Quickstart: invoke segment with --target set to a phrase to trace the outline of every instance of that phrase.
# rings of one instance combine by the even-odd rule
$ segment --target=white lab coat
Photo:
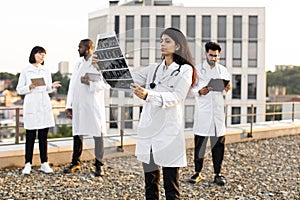
[[[88,85],[81,83],[81,76],[84,76],[87,72],[92,73],[99,73],[91,63],[91,58],[87,61],[83,58],[75,65],[70,82],[69,87],[67,98],[66,109],[72,109],[72,129],[73,135],[87,135],[99,137],[107,135],[106,124],[105,108],[104,97],[104,89],[108,89],[109,85],[104,82],[103,80],[95,82],[90,81],[90,85]]]
[[[42,65],[36,67],[30,64],[21,72],[16,90],[21,95],[25,95],[23,107],[23,112],[24,128],[30,130],[47,128],[55,126],[54,118],[50,98],[48,93],[53,92],[52,86],[52,82],[51,73]],[[38,86],[30,91],[29,86],[32,82],[31,81],[32,78],[40,78],[43,77],[45,81],[46,86]]]
[[[195,110],[194,117],[194,125],[193,129],[196,135],[203,136],[215,136],[219,137],[224,135],[226,131],[225,122],[225,101],[224,96],[226,93],[225,91],[221,92],[211,91],[205,95],[199,95],[198,92],[199,90],[207,85],[211,78],[216,79],[214,78],[219,78],[227,80],[230,80],[230,75],[225,67],[217,63],[215,67],[212,70],[206,61],[201,65],[196,66],[197,71],[198,75],[198,82],[196,86],[192,90],[196,100]]]
[[[147,67],[142,70],[133,72],[133,78],[134,82],[140,85],[144,85],[148,91],[148,95],[144,103],[137,134],[136,147],[136,151],[135,153],[139,161],[150,164],[150,152],[152,148],[154,161],[157,165],[165,167],[181,167],[186,166],[185,137],[183,128],[183,111],[184,101],[190,88],[192,81],[192,67],[186,64],[181,66],[180,73],[177,75],[170,75],[174,70],[178,69],[179,65],[175,63],[171,64],[168,69],[165,69],[165,62],[162,62],[157,71],[155,80],[156,86],[154,89],[150,89],[149,85],[152,81],[155,69],[157,65]]]

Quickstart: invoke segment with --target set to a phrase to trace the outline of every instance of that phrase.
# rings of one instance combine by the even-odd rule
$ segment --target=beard
[[[208,58],[206,59],[208,64],[212,67],[214,67],[216,64],[216,62],[212,60],[209,60]]]

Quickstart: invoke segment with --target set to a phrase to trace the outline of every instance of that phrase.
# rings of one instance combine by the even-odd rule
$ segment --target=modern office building
[[[58,63],[58,69],[61,74],[65,75],[69,74],[69,62],[67,61],[62,61]]]
[[[129,67],[134,70],[152,63],[160,61],[159,37],[162,30],[168,27],[175,27],[180,29],[187,37],[196,64],[201,64],[204,58],[204,45],[207,41],[212,40],[219,42],[222,46],[220,62],[227,67],[232,76],[232,90],[226,97],[226,101],[227,105],[226,110],[228,116],[226,120],[227,125],[243,123],[249,123],[250,118],[249,114],[253,111],[258,114],[255,118],[255,121],[264,121],[266,89],[265,64],[265,7],[184,7],[180,5],[173,5],[171,0],[134,0],[121,2],[117,1],[110,1],[110,7],[106,9],[98,10],[89,14],[89,37],[95,41],[98,34],[115,31],[118,37],[120,45],[126,57]],[[125,114],[125,118],[138,117],[141,108],[131,106],[141,102],[129,93],[119,92],[110,92],[107,96],[107,104],[111,106],[108,119],[113,119],[117,113],[120,115],[115,105],[124,105]],[[186,100],[185,111],[185,127],[188,128],[192,127],[193,122],[194,102],[193,97]],[[129,122],[125,127],[129,128],[136,125]],[[251,104],[255,105],[251,108]],[[111,128],[115,125],[111,124]]]

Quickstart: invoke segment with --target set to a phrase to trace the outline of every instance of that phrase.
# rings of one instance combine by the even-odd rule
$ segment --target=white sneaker
[[[52,167],[51,169],[49,165],[47,162],[43,162],[45,163],[42,163],[40,169],[39,170],[45,173],[53,173]]]
[[[27,164],[26,162],[24,169],[22,170],[22,174],[26,174],[29,175],[31,171],[31,165],[29,161]]]

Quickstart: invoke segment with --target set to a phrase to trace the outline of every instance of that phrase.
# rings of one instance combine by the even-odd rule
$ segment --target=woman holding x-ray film
[[[131,89],[136,96],[144,100],[143,110],[141,116],[137,135],[136,146],[136,155],[138,160],[142,162],[145,176],[145,185],[146,199],[159,199],[160,173],[159,166],[161,166],[163,171],[164,188],[166,195],[166,199],[179,199],[180,195],[179,190],[179,167],[183,167],[187,165],[186,158],[185,140],[183,126],[183,111],[184,101],[192,85],[195,84],[197,75],[193,63],[191,54],[185,37],[180,30],[173,28],[169,28],[164,30],[161,36],[160,46],[163,61],[160,63],[132,73],[133,79],[135,83],[131,85]]]

